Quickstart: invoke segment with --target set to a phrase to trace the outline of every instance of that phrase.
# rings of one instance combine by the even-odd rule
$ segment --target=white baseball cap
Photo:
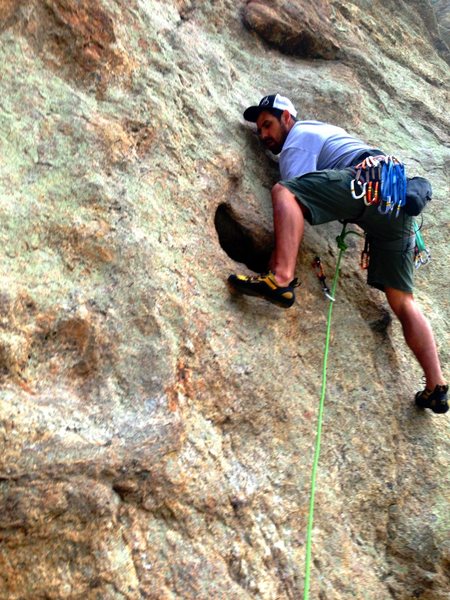
[[[261,112],[268,109],[277,109],[282,111],[286,110],[295,118],[297,114],[295,107],[289,99],[278,94],[264,96],[258,106],[251,106],[244,111],[243,115],[246,121],[256,122]]]

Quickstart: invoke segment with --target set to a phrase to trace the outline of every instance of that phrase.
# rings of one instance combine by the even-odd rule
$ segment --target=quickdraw
[[[322,286],[322,290],[326,298],[333,302],[335,300],[330,291],[326,283],[326,278],[322,266],[321,261],[319,256],[316,256],[312,264],[312,266],[315,270],[318,278]]]
[[[398,216],[401,208],[405,205],[406,199],[406,178],[404,166],[398,159],[393,156],[377,155],[379,156],[368,157],[355,167],[356,171],[355,177],[351,182],[351,189],[352,197],[356,199],[363,198],[366,206],[376,205],[381,214],[388,215],[395,211],[396,216]],[[360,186],[358,191],[356,186]]]
[[[361,253],[360,263],[361,269],[366,270],[368,269],[370,260],[369,246],[369,242],[367,236],[365,238],[365,242],[363,251]]]
[[[431,254],[429,250],[425,245],[423,238],[420,232],[420,228],[415,220],[414,222],[415,242],[415,246],[414,265],[416,269],[430,262],[431,258]]]

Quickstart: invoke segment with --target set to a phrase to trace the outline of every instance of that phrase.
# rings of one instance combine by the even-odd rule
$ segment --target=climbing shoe
[[[237,275],[233,274],[229,276],[228,281],[231,286],[238,291],[247,295],[261,297],[283,308],[288,308],[292,306],[295,300],[294,288],[299,286],[296,278],[288,286],[282,287],[277,284],[273,273],[269,271],[268,273],[254,276]]]
[[[428,389],[428,388],[416,394],[415,399],[416,406],[424,409],[427,408],[431,409],[434,413],[441,414],[446,413],[449,408],[447,397],[448,385],[436,385],[433,391]]]

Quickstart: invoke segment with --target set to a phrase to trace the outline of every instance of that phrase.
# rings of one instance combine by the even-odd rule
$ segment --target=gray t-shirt
[[[313,171],[329,169],[342,169],[355,164],[355,160],[365,152],[375,150],[364,142],[352,136],[340,127],[317,121],[297,121],[289,132],[279,157],[279,167],[282,180],[287,180]]]

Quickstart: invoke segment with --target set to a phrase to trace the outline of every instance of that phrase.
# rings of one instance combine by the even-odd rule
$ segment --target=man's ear
[[[289,121],[290,121],[291,115],[288,110],[283,110],[282,116],[282,120],[285,125],[288,125]]]

